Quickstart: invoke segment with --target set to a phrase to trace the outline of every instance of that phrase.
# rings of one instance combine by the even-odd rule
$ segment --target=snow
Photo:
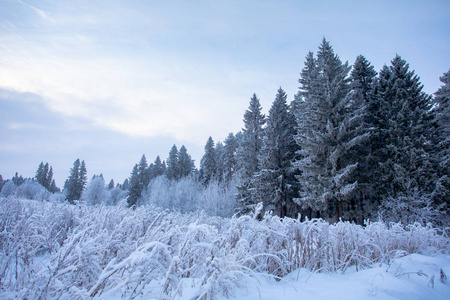
[[[295,219],[281,219],[266,213],[259,222],[253,215],[230,218],[210,217],[202,213],[181,214],[147,206],[128,209],[124,203],[118,206],[100,206],[73,205],[0,197],[0,299],[224,299],[228,297],[238,299],[331,299],[450,299],[450,282],[441,282],[441,268],[445,274],[450,274],[450,242],[445,232],[428,225],[412,224],[407,226],[377,222],[360,226],[347,222],[331,224],[319,219],[301,222]]]
[[[422,299],[445,300],[450,299],[450,282],[444,283],[440,281],[440,270],[443,269],[445,274],[450,274],[450,255],[444,255],[435,257],[416,254],[412,254],[393,261],[390,265],[384,264],[360,271],[350,270],[344,273],[322,273],[312,272],[302,268],[292,272],[279,281],[263,275],[258,275],[254,278],[248,278],[242,282],[243,287],[233,289],[228,297],[220,294],[215,295],[215,299],[271,300],[275,299],[290,300],[306,299],[313,300],[326,300],[330,299],[337,300],[397,300],[401,299],[410,300]],[[182,296],[178,295],[174,299],[182,300],[196,299],[201,283],[199,279],[186,278],[182,280],[181,286],[183,291]],[[159,299],[158,287],[154,285],[150,288],[153,292],[139,299]],[[109,295],[108,299],[121,299],[119,294]],[[434,286],[430,283],[434,277]]]
[[[416,254],[412,254],[393,261],[390,265],[384,264],[368,269],[357,272],[351,269],[344,273],[318,273],[309,271],[305,269],[298,269],[286,276],[279,282],[259,276],[259,286],[252,282],[248,282],[247,287],[236,290],[234,295],[236,299],[258,300],[273,299],[293,300],[301,298],[308,299],[358,300],[371,299],[406,299],[410,300],[423,299],[446,300],[450,299],[450,282],[442,283],[440,279],[440,270],[443,269],[444,273],[450,274],[450,255],[433,257]],[[434,277],[434,286],[430,283]],[[226,299],[224,296],[217,299]]]

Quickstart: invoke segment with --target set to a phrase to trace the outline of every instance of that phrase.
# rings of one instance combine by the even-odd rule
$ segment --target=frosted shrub
[[[9,180],[4,184],[2,188],[1,193],[0,195],[4,197],[8,197],[14,195],[17,188],[13,181]]]
[[[363,227],[346,222],[340,222],[333,225],[319,219],[301,222],[297,219],[281,218],[266,213],[260,221],[256,219],[257,213],[229,219],[208,216],[201,212],[182,214],[148,205],[129,209],[123,201],[116,206],[88,206],[84,203],[72,205],[55,202],[39,202],[9,198],[0,198],[0,292],[7,298],[50,299],[79,299],[121,297],[127,299],[136,297],[170,299],[183,294],[183,285],[190,281],[198,298],[213,298],[216,294],[231,295],[234,287],[241,285],[244,278],[251,278],[257,273],[278,279],[300,267],[315,271],[343,272],[351,266],[361,269],[369,267],[376,263],[389,263],[397,257],[410,253],[449,253],[449,240],[430,225],[424,226],[418,223],[405,226],[399,223],[372,222]]]
[[[110,205],[112,204],[111,195],[110,191],[107,190],[103,177],[99,176],[93,178],[88,187],[84,190],[82,194],[81,199],[86,202],[86,204],[93,206],[103,204]]]
[[[111,196],[111,205],[116,205],[118,204],[120,200],[126,199],[128,193],[120,188],[118,187],[114,187],[109,191]]]
[[[15,192],[17,197],[40,201],[48,201],[50,197],[51,193],[44,187],[39,183],[33,180],[29,179],[22,184],[18,187],[17,188],[16,192]]]

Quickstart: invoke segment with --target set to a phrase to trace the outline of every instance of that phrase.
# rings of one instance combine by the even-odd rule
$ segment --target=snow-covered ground
[[[445,232],[430,225],[413,224],[407,225],[376,222],[361,226],[346,222],[331,224],[319,219],[302,222],[298,220],[267,215],[259,222],[253,214],[229,219],[208,216],[202,213],[181,214],[148,206],[129,209],[123,204],[116,206],[98,206],[74,205],[9,198],[0,198],[0,299],[214,299],[326,299],[450,299],[450,282],[441,282],[441,274],[450,274],[450,242]]]
[[[357,271],[353,268],[348,270],[344,273],[340,272],[334,273],[325,272],[325,273],[312,272],[302,268],[292,272],[279,281],[263,275],[245,279],[242,283],[243,287],[232,289],[228,295],[215,295],[215,299],[275,300],[273,299],[290,300],[306,299],[313,300],[326,300],[330,299],[337,300],[382,300],[400,299],[411,300],[450,300],[450,279],[441,278],[441,269],[446,274],[450,274],[450,255],[430,256],[412,254],[394,260],[390,265],[384,264],[374,266],[368,269]],[[199,293],[200,280],[184,279],[181,284],[182,294],[173,298],[181,300],[196,299]],[[141,299],[160,299],[160,288],[153,286],[148,288],[146,296]],[[107,298],[114,299],[121,299],[119,292]]]
[[[450,274],[450,256],[441,256],[433,257],[416,254],[412,254],[395,260],[389,265],[384,264],[356,272],[347,270],[344,274],[340,273],[317,273],[302,269],[297,270],[291,273],[278,282],[259,277],[259,284],[248,283],[247,287],[236,290],[234,294],[236,299],[258,299],[265,300],[280,299],[284,300],[309,299],[357,300],[370,299],[403,299],[407,300],[422,299],[446,300],[450,299],[450,281],[441,282],[440,269],[446,274]]]

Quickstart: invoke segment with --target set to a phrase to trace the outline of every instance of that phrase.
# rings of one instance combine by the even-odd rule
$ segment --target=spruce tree
[[[254,206],[255,202],[251,194],[252,184],[251,184],[254,174],[259,171],[259,162],[258,158],[262,147],[263,129],[265,122],[265,115],[261,113],[262,108],[256,94],[253,94],[249,106],[244,115],[244,126],[241,140],[237,152],[237,160],[240,176],[240,184],[238,187],[238,191],[237,200],[240,205],[240,209],[241,213],[246,213]]]
[[[142,189],[142,185],[140,180],[138,163],[133,168],[129,181],[128,194],[127,201],[128,207],[132,207],[137,204],[137,200],[141,197]]]
[[[178,160],[179,177],[182,178],[190,175],[195,168],[194,162],[191,158],[191,157],[187,152],[186,146],[182,145],[179,151]]]
[[[330,217],[336,220],[340,218],[349,219],[348,212],[352,210],[350,200],[357,186],[357,182],[352,178],[357,166],[357,161],[347,155],[349,151],[368,137],[360,132],[357,124],[361,122],[362,117],[361,112],[352,100],[350,93],[350,88],[348,75],[350,70],[348,63],[342,63],[328,42],[324,38],[315,59],[311,51],[306,58],[305,67],[302,71],[300,81],[300,90],[296,98],[296,116],[298,123],[298,133],[296,140],[301,149],[299,153],[302,157],[293,164],[300,169],[301,174],[298,178],[302,185],[301,196],[295,200],[302,207],[309,210],[309,215]]]
[[[292,165],[299,148],[294,138],[296,132],[295,128],[296,124],[294,115],[292,114],[286,101],[287,96],[285,92],[280,88],[269,112],[262,149],[260,156],[260,171],[255,174],[253,182],[253,198],[258,202],[262,201],[266,209],[273,210],[275,214],[281,217],[296,217],[297,209],[293,199],[298,196],[299,184],[295,176],[299,174]]]
[[[77,193],[79,193],[79,198],[77,199],[80,199],[81,195],[87,184],[87,170],[86,165],[84,159],[81,163],[79,171],[79,178],[77,186],[78,190]]]
[[[50,192],[53,193],[58,193],[60,192],[60,188],[57,187],[56,184],[55,180],[53,179],[50,186]]]
[[[200,180],[202,184],[207,185],[211,180],[216,178],[217,172],[216,157],[214,141],[213,141],[212,137],[209,137],[205,146],[205,152],[201,160],[200,165]]]
[[[439,79],[443,84],[435,94],[435,98],[434,102],[435,106],[434,113],[436,117],[437,127],[436,141],[435,143],[436,147],[435,154],[437,165],[437,183],[432,196],[433,200],[437,206],[442,206],[442,210],[448,213],[450,210],[450,135],[450,70]]]
[[[170,180],[178,180],[180,177],[179,163],[178,152],[176,145],[175,146],[174,144],[169,153],[169,156],[167,160],[166,177]]]
[[[155,175],[155,177],[160,176],[164,174],[166,170],[165,166],[161,161],[160,157],[158,156],[157,156],[154,163]]]
[[[138,168],[139,180],[141,188],[141,192],[146,189],[148,185],[150,180],[149,177],[147,161],[145,155],[146,154],[143,154],[140,161],[139,160]]]
[[[74,163],[72,168],[71,168],[69,177],[66,181],[64,187],[64,191],[66,195],[66,199],[72,204],[73,204],[75,200],[79,200],[86,184],[87,178],[87,173],[86,166],[84,160],[80,163],[78,158]]]
[[[25,182],[25,180],[22,175],[19,175],[17,171],[12,179],[11,179],[13,182],[17,187],[21,185]]]
[[[115,186],[114,180],[112,178],[108,185],[108,190],[110,190],[114,188]]]
[[[233,133],[229,133],[227,137],[224,142],[223,161],[223,177],[225,181],[226,182],[230,182],[237,168],[236,155],[238,144],[237,140]]]
[[[45,173],[44,175],[44,164],[45,163],[41,162],[38,167],[37,171],[36,172],[35,178],[37,182],[44,186],[46,175]]]
[[[223,143],[219,141],[216,145],[215,148],[215,156],[216,168],[216,172],[217,176],[216,176],[219,181],[222,181],[225,168],[223,157],[224,157],[224,147]]]
[[[348,151],[348,155],[358,162],[358,167],[351,177],[359,182],[352,199],[354,209],[352,219],[362,225],[365,219],[377,217],[379,203],[377,199],[376,182],[378,179],[374,170],[377,166],[377,162],[371,151],[379,142],[373,133],[377,131],[377,127],[372,113],[374,108],[379,104],[379,100],[375,94],[376,79],[377,73],[369,61],[364,56],[359,55],[354,64],[350,75],[352,92],[351,96],[355,106],[360,110],[361,115],[363,115],[359,128],[359,134],[365,134],[369,137]]]
[[[0,173],[0,192],[2,190],[3,186],[6,182],[7,181],[4,181],[2,176]]]
[[[45,186],[47,190],[51,191],[51,187],[53,180],[53,170],[52,166],[50,166],[48,171],[47,176],[45,179]]]
[[[376,144],[373,149],[373,154],[379,167],[376,169],[378,181],[376,189],[379,196],[386,201],[390,198],[411,197],[416,194],[429,194],[433,188],[434,172],[430,154],[434,132],[433,118],[430,113],[432,104],[431,97],[422,91],[423,87],[420,82],[420,78],[411,71],[407,62],[397,55],[391,62],[391,66],[386,66],[380,71],[376,89],[378,104],[371,106],[371,114],[374,118],[374,122],[377,128],[375,136]]]

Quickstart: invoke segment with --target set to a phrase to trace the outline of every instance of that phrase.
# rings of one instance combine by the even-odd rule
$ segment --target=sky
[[[270,1],[266,0],[164,1],[110,0],[104,1],[0,0],[0,173],[4,179],[10,178],[17,172],[25,177],[33,177],[41,160],[53,166],[55,183],[62,188],[75,159],[85,160],[89,176],[102,173],[106,181],[123,182],[144,153],[149,164],[159,155],[165,161],[172,146],[185,145],[198,167],[209,135],[216,141],[223,141],[230,132],[237,133],[243,126],[243,115],[254,92],[259,98],[266,114],[280,86],[286,91],[291,101],[298,90],[298,79],[308,51],[316,51],[324,36],[342,60],[352,64],[360,53],[372,63],[377,71],[399,54],[420,77],[426,92],[432,94],[442,85],[438,78],[450,69],[450,1],[381,0],[377,1]]]

